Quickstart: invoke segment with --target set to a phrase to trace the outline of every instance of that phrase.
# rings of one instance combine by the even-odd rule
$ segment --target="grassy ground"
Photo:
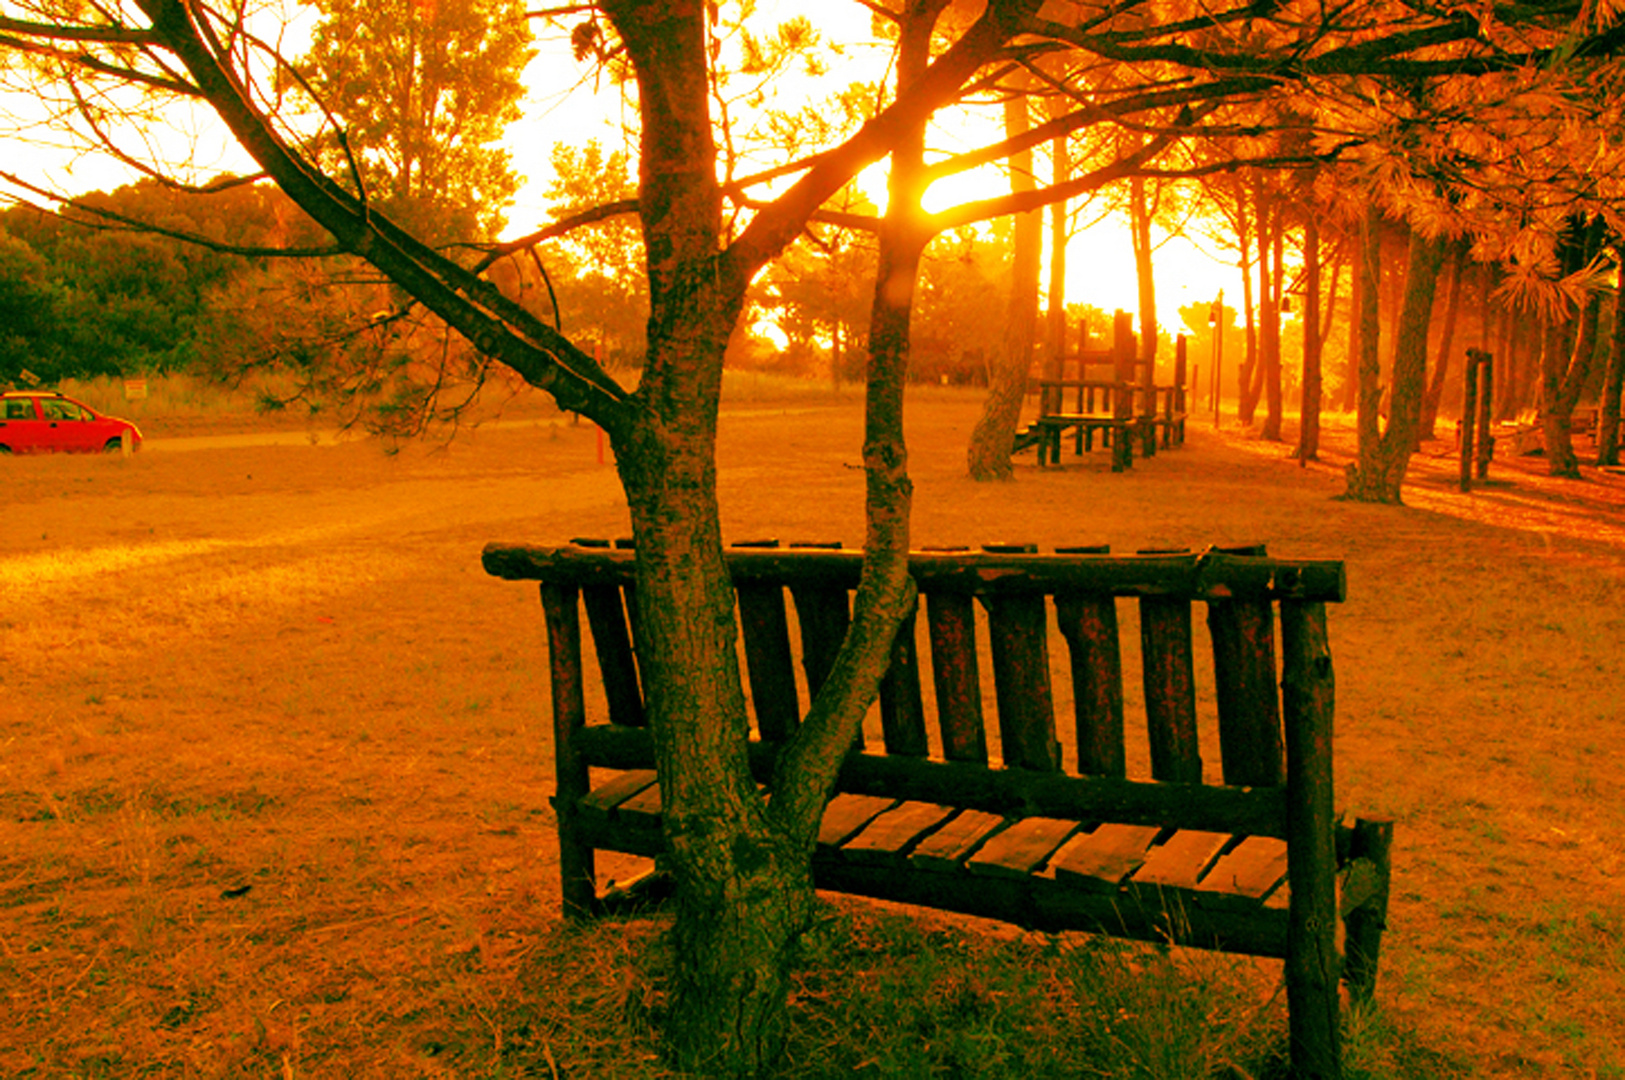
[[[0,919],[0,1076],[645,1076],[659,1071],[647,1033],[664,961],[656,923],[558,926],[540,611],[533,590],[485,577],[477,557],[485,541],[625,535],[627,518],[593,428],[523,405],[501,424],[388,454],[372,442],[248,446],[164,439],[155,417],[142,455],[8,460],[0,535]],[[1299,470],[1281,448],[1197,424],[1187,447],[1112,476],[1100,453],[1042,473],[1024,461],[1015,484],[980,486],[963,479],[964,443],[978,410],[975,395],[930,389],[910,405],[917,543],[1110,543],[1117,548],[1267,541],[1273,554],[1347,559],[1351,599],[1331,613],[1339,699],[1339,799],[1397,820],[1395,899],[1374,1016],[1356,1046],[1374,1075],[1625,1076],[1625,779],[1620,697],[1625,681],[1625,477],[1558,483],[1498,460],[1499,485],[1464,497],[1449,488],[1447,446],[1419,458],[1405,509],[1339,503],[1338,428],[1326,463]],[[1120,951],[843,902],[809,946],[791,1075],[1258,1075],[1279,1049],[1278,967],[1220,958]],[[861,540],[860,412],[855,399],[755,382],[736,387],[720,448],[725,537]],[[172,432],[259,427],[250,407],[203,404]]]

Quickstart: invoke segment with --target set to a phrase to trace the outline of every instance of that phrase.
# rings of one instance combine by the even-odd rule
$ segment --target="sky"
[[[590,65],[573,59],[566,30],[538,24],[537,56],[527,70],[523,118],[510,126],[505,141],[517,173],[527,179],[509,213],[509,235],[522,235],[545,223],[551,147],[559,141],[579,145],[596,138],[607,148],[622,148],[636,111],[607,79],[596,78]],[[837,83],[885,78],[890,58],[889,48],[868,41],[869,12],[854,0],[761,0],[759,7],[765,18],[780,20],[805,14],[827,42],[843,43],[844,51],[821,81],[793,75],[774,82],[767,105],[794,109],[828,95]],[[1130,240],[1125,222],[1110,217],[1073,238],[1068,247],[1067,299],[1107,310],[1137,308]],[[1164,325],[1177,324],[1177,309],[1184,304],[1211,302],[1220,289],[1237,299],[1241,282],[1234,268],[1214,260],[1212,240],[1161,236],[1155,262],[1159,316]],[[71,193],[116,187],[134,177],[129,168],[104,157],[12,142],[5,168],[44,177],[59,190]],[[167,116],[175,130],[170,139],[191,138],[193,158],[206,174],[251,170],[251,163],[207,117],[176,112]],[[995,169],[985,169],[937,186],[927,196],[928,207],[999,193],[1007,182]],[[930,136],[930,149],[944,153],[985,140],[986,122],[952,116],[942,118]],[[860,181],[878,205],[884,204],[884,165],[871,168]],[[747,102],[734,105],[739,124],[747,129],[754,120]],[[0,108],[16,103],[16,94],[0,94]]]
[[[625,147],[623,111],[635,122],[635,107],[623,103],[618,89],[605,82],[593,90],[589,65],[574,62],[564,31],[538,27],[539,56],[525,75],[529,90],[523,119],[511,127],[506,141],[517,171],[529,179],[509,215],[509,234],[521,236],[547,221],[545,191],[551,174],[547,156],[554,142],[582,143],[594,137],[607,147]],[[1239,273],[1212,241],[1198,235],[1190,239],[1156,230],[1157,253],[1154,262],[1160,322],[1177,330],[1179,306],[1212,302],[1222,288],[1231,304],[1242,295]],[[1106,311],[1138,309],[1132,249],[1126,222],[1113,216],[1075,237],[1068,245],[1067,290],[1069,302],[1086,303]],[[781,21],[802,14],[812,21],[826,41],[845,43],[846,52],[832,66],[846,82],[884,78],[890,49],[864,43],[869,36],[869,12],[853,0],[761,0],[757,6],[765,18]],[[927,209],[1006,191],[1008,181],[994,169],[984,169],[956,183],[938,184],[927,196]],[[978,144],[985,130],[965,130],[944,119],[933,131],[928,149],[946,152]],[[784,107],[830,93],[835,83],[790,77],[779,88]],[[869,169],[859,182],[877,205],[884,206],[884,165]]]

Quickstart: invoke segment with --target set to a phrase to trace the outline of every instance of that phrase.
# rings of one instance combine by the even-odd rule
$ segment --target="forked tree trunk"
[[[1400,504],[1403,480],[1415,445],[1425,381],[1429,325],[1436,286],[1447,242],[1412,232],[1404,289],[1397,326],[1388,423],[1380,438],[1375,436],[1376,420],[1374,407],[1367,416],[1368,393],[1381,393],[1362,384],[1359,459],[1348,467],[1348,498],[1360,501]],[[1362,358],[1362,376],[1375,358]]]
[[[763,799],[747,765],[748,725],[738,663],[732,589],[723,558],[715,467],[716,423],[724,350],[742,307],[748,275],[719,272],[720,194],[714,178],[703,9],[649,3],[619,14],[617,23],[639,77],[642,118],[641,188],[651,301],[647,360],[630,419],[611,432],[636,537],[638,605],[635,630],[646,683],[669,860],[677,887],[674,939],[676,957],[665,1027],[668,1048],[678,1068],[711,1076],[757,1076],[780,1053],[786,1032],[790,951],[810,921],[814,900],[810,864],[817,825],[840,763],[878,686],[907,594],[906,558],[909,499],[901,423],[901,365],[906,364],[906,316],[921,245],[884,247],[876,294],[903,306],[902,346],[884,323],[875,339],[890,345],[892,360],[881,364],[878,394],[872,365],[865,461],[870,493],[865,568],[851,631],[797,734],[781,755],[769,801]],[[923,31],[906,19],[904,37],[910,72],[922,68],[936,3]]]
[[[1007,480],[1012,477],[1011,451],[1030,372],[1037,321],[1042,239],[1042,214],[1036,211],[1015,215],[1010,290],[1007,298],[1004,341],[991,366],[989,387],[982,414],[972,432],[967,453],[969,476],[978,481]],[[1015,137],[1030,130],[1027,97],[1014,95],[1004,103],[1006,136]],[[1031,150],[1011,156],[1011,184],[1013,193],[1035,189]]]

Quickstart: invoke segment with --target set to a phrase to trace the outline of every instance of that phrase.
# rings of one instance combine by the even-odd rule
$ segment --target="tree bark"
[[[1260,437],[1267,441],[1281,442],[1284,405],[1282,378],[1281,327],[1285,278],[1284,267],[1284,199],[1271,193],[1268,197],[1269,211],[1267,217],[1269,229],[1268,245],[1272,272],[1263,317],[1263,337],[1261,355],[1263,363],[1263,389],[1266,407],[1266,417]],[[1261,253],[1266,243],[1261,235]]]
[[[1066,251],[1068,236],[1068,201],[1063,199],[1050,206],[1050,249],[1047,312],[1047,350],[1054,378],[1061,378],[1067,344],[1067,324],[1065,295],[1066,279]],[[1071,170],[1068,135],[1062,134],[1051,141],[1052,183],[1060,185],[1070,178]],[[1070,100],[1057,96],[1050,99],[1052,119],[1062,114]]]
[[[1598,416],[1597,449],[1597,466],[1618,466],[1620,462],[1620,430],[1622,395],[1625,391],[1625,273],[1616,289],[1616,299],[1608,365],[1604,381]],[[1616,261],[1625,269],[1625,245],[1615,244]]]
[[[1037,320],[1042,238],[1042,215],[1035,211],[1014,216],[1011,283],[1007,301],[1003,346],[991,366],[988,393],[982,414],[972,432],[968,449],[968,473],[976,481],[1007,480],[1012,478],[1011,450],[1030,371]],[[1027,98],[1013,94],[1004,104],[1006,136],[1014,138],[1030,129]],[[1013,194],[1034,190],[1033,159],[1030,149],[1011,156],[1011,185]]]
[[[1549,475],[1579,480],[1581,474],[1572,441],[1572,419],[1575,406],[1593,371],[1601,303],[1601,292],[1591,291],[1575,320],[1565,320],[1562,340],[1547,339],[1549,347],[1542,355],[1542,425]],[[1585,267],[1601,250],[1605,226],[1599,217],[1583,223],[1576,220],[1570,231],[1564,269],[1572,273]]]
[[[1552,341],[1552,353],[1543,359],[1543,390],[1542,425],[1549,473],[1553,477],[1581,479],[1578,458],[1573,448],[1572,435],[1573,411],[1593,365],[1600,312],[1601,294],[1594,292],[1587,299],[1576,321],[1565,320],[1566,326],[1559,339]]]
[[[1361,368],[1363,353],[1361,342],[1361,328],[1363,324],[1365,307],[1365,228],[1363,222],[1352,244],[1354,251],[1351,259],[1350,314],[1346,337],[1346,360],[1338,407],[1340,412],[1347,413],[1357,411],[1361,381]]]
[[[1380,319],[1379,304],[1381,240],[1377,209],[1369,206],[1361,221],[1360,244],[1355,280],[1358,308],[1355,319],[1357,352],[1353,360],[1355,364],[1357,392],[1356,426],[1358,462],[1364,472],[1374,471],[1381,434],[1380,405],[1382,399],[1380,356]],[[1363,468],[1368,461],[1372,464],[1369,470]]]
[[[1246,354],[1238,379],[1238,419],[1242,427],[1250,427],[1254,419],[1262,385],[1262,372],[1260,362],[1261,329],[1259,324],[1266,318],[1269,294],[1268,235],[1264,226],[1262,202],[1256,182],[1252,189],[1251,218],[1244,209],[1241,216],[1255,225],[1242,235],[1243,286],[1246,330]],[[1248,249],[1249,237],[1256,239],[1259,287],[1256,302],[1253,292],[1253,282]],[[1242,195],[1244,206],[1248,200]]]
[[[1364,377],[1375,364],[1375,357],[1362,356],[1362,381],[1359,461],[1348,468],[1348,496],[1351,500],[1401,504],[1401,486],[1415,445],[1425,384],[1429,324],[1437,282],[1447,242],[1413,232],[1396,333],[1388,425],[1379,439],[1376,434],[1375,398],[1381,389],[1367,386]],[[1362,340],[1362,352],[1376,350]],[[1377,284],[1368,279],[1368,287]]]
[[[1140,329],[1138,344],[1138,360],[1145,374],[1144,380],[1147,387],[1155,384],[1154,367],[1158,344],[1158,328],[1151,233],[1152,209],[1148,203],[1144,177],[1136,176],[1131,179],[1131,224],[1132,244],[1135,266]]]
[[[1299,441],[1295,457],[1302,463],[1318,459],[1322,387],[1321,350],[1322,331],[1320,306],[1321,268],[1319,219],[1312,207],[1304,230],[1303,253],[1306,303],[1303,320],[1304,331]]]
[[[1457,326],[1465,265],[1467,261],[1467,245],[1464,240],[1451,244],[1451,266],[1436,363],[1425,396],[1421,421],[1418,431],[1418,443],[1435,438],[1435,428]]]

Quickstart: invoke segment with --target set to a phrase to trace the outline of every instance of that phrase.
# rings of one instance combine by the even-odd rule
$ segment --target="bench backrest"
[[[988,764],[995,734],[998,763],[1024,770],[1123,778],[1129,774],[1120,601],[1137,606],[1142,696],[1151,780],[1193,784],[1204,782],[1203,748],[1199,745],[1193,607],[1202,604],[1211,649],[1220,779],[1225,786],[1270,787],[1285,783],[1284,741],[1296,730],[1329,771],[1332,681],[1323,605],[1345,597],[1343,565],[1332,561],[1288,561],[1223,551],[1119,556],[1076,552],[1042,555],[996,550],[977,552],[917,552],[909,566],[922,598],[934,707],[926,708],[917,615],[905,620],[880,692],[882,743],[886,755]],[[789,615],[794,612],[805,689],[817,693],[846,631],[862,558],[856,551],[738,545],[728,553],[758,735],[770,744],[790,737],[803,714]],[[631,550],[579,543],[552,548],[493,545],[484,553],[487,570],[499,576],[543,581],[545,603],[585,608],[612,724],[639,727],[646,722],[628,614],[636,605]],[[1050,649],[1052,619],[1065,643],[1072,690],[1073,754],[1064,762],[1057,727]],[[978,605],[984,610],[994,721],[990,726],[984,704]],[[1284,655],[1276,656],[1278,620]]]

